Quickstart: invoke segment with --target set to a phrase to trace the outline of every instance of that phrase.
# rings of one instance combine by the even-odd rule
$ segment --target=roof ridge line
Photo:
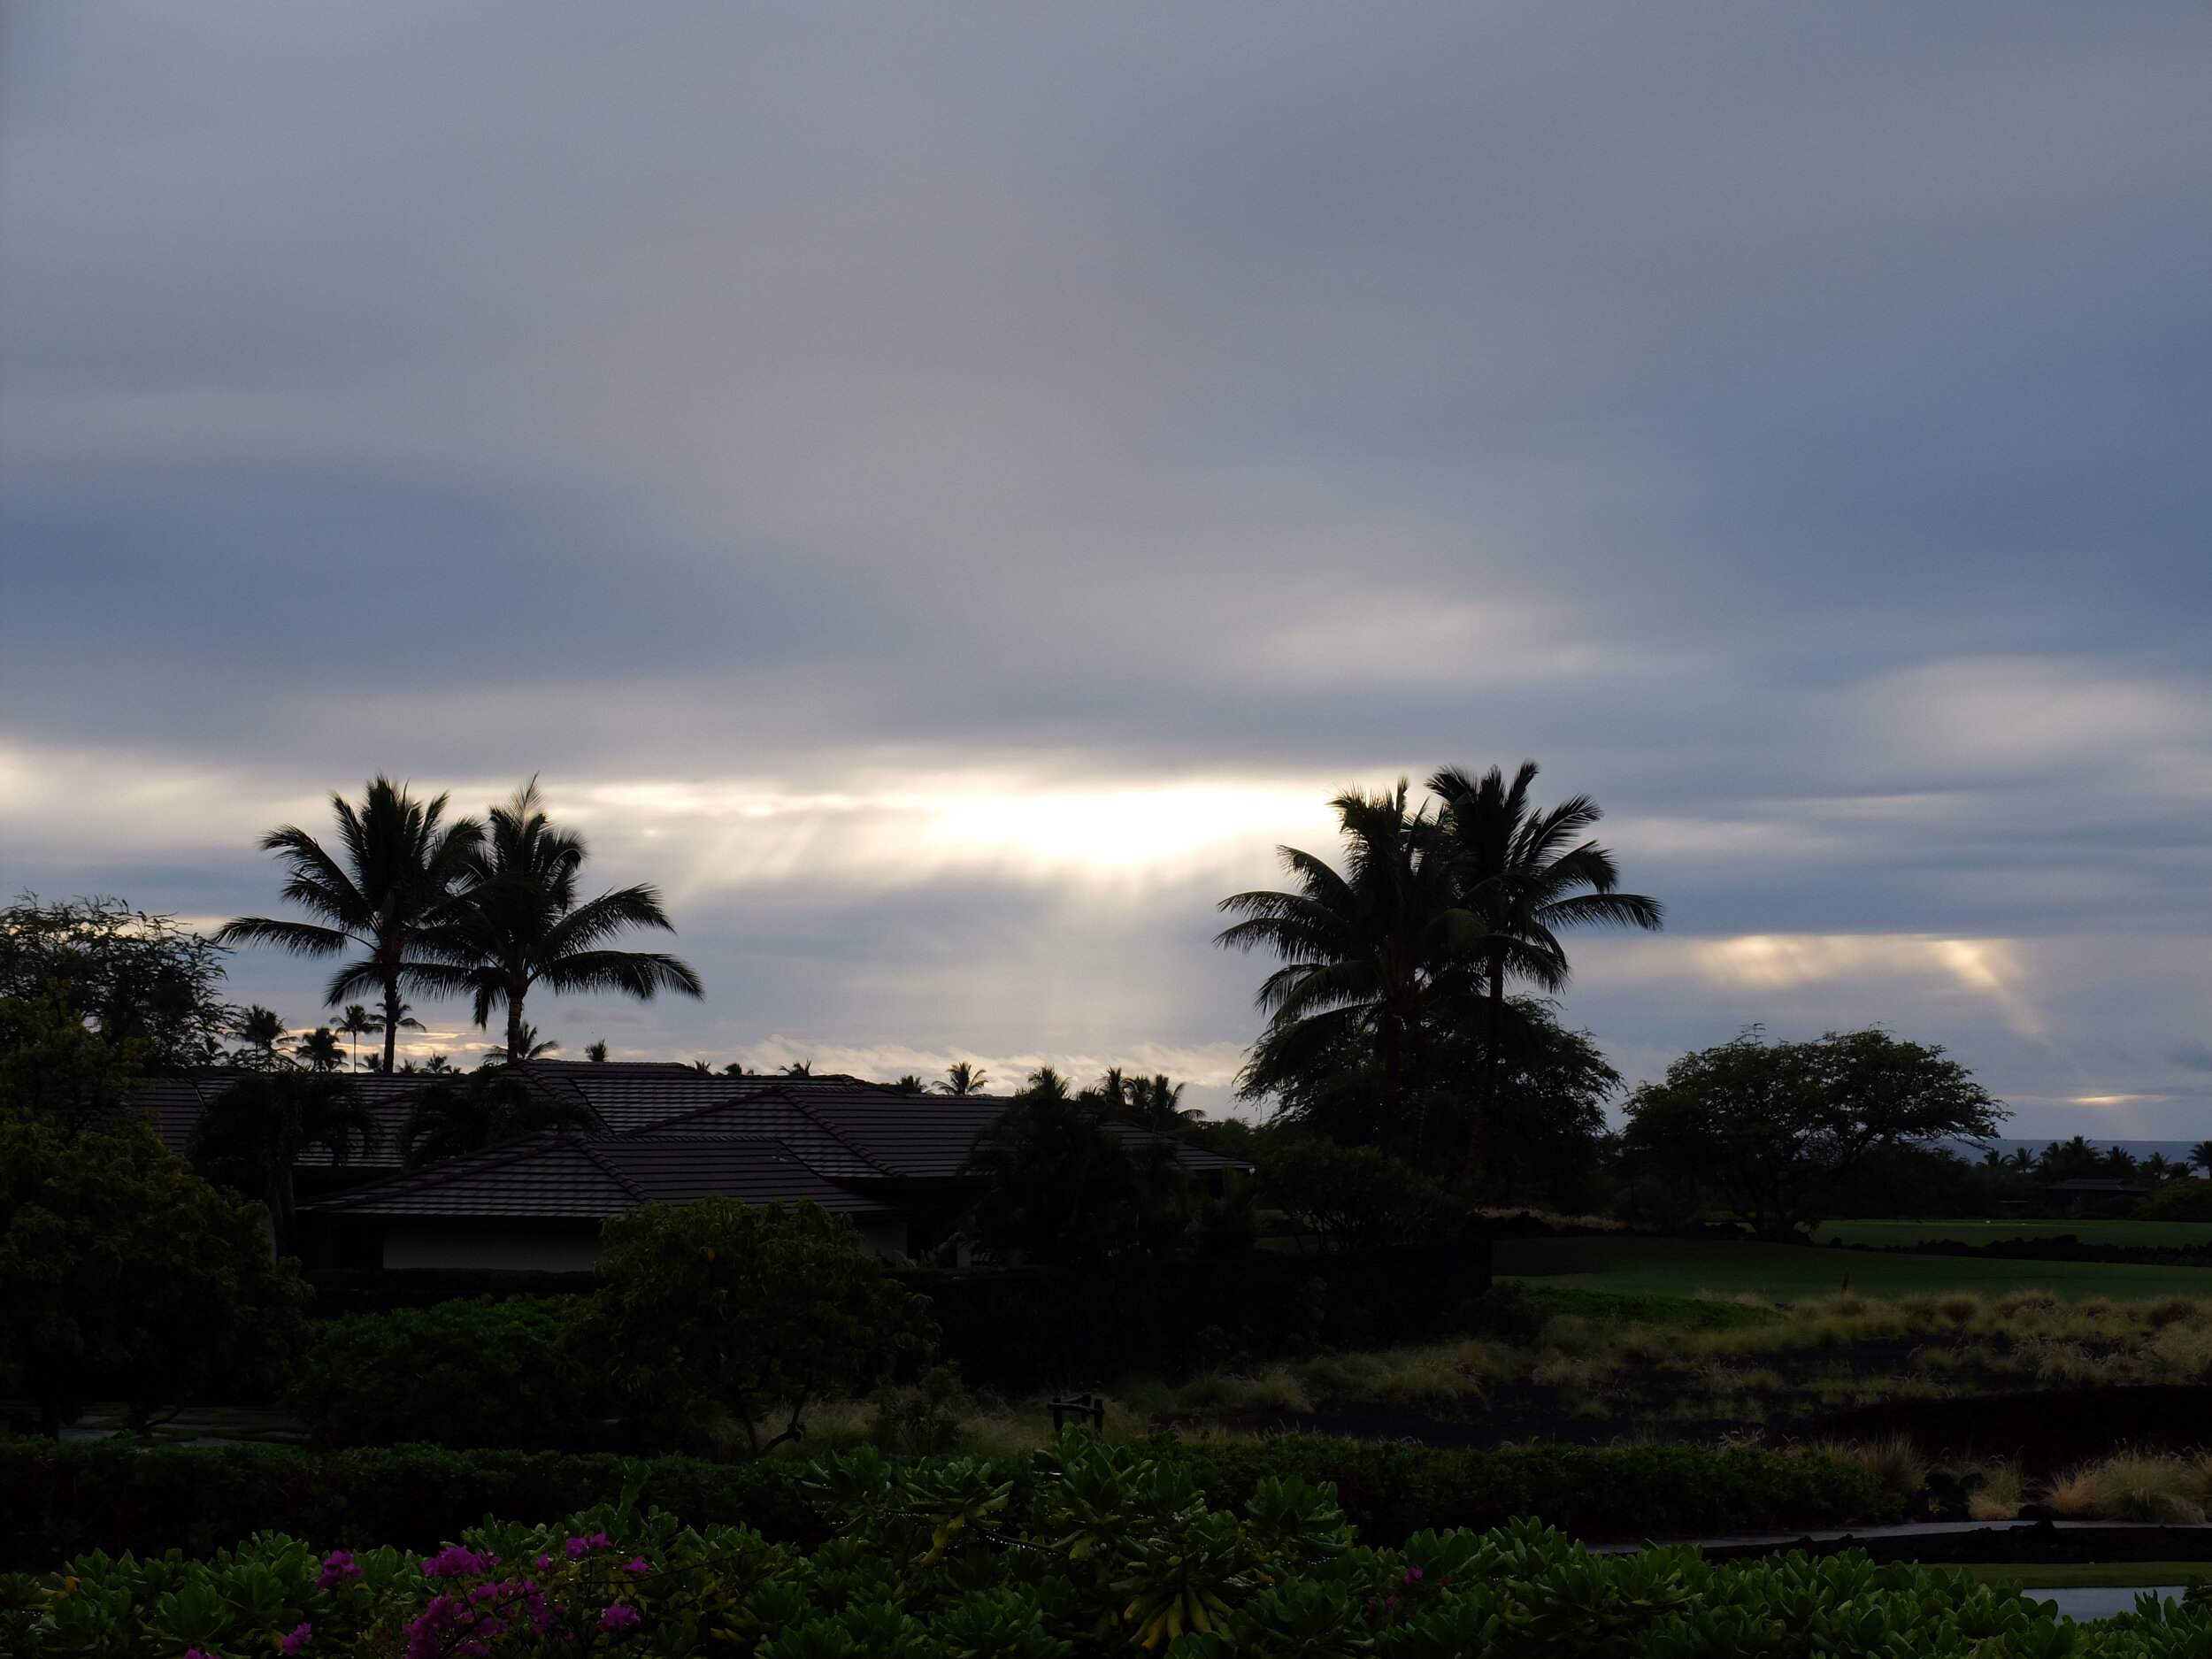
[[[303,1205],[299,1208],[342,1207],[360,1194],[388,1187],[412,1191],[428,1190],[463,1176],[500,1167],[536,1149],[539,1142],[557,1138],[557,1131],[542,1131],[437,1162],[413,1171],[403,1169]]]
[[[593,1143],[597,1137],[579,1137],[579,1144],[589,1160],[631,1198],[634,1202],[641,1204],[649,1202],[645,1194],[622,1171],[613,1167]]]
[[[888,1179],[899,1179],[895,1172],[888,1169],[818,1118],[795,1096],[787,1094],[783,1097],[807,1122],[826,1136],[879,1177]]]

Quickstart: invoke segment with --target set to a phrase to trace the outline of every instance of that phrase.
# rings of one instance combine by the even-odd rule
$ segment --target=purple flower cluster
[[[491,1581],[498,1556],[455,1544],[422,1561],[425,1578],[448,1581],[448,1587],[433,1597],[420,1615],[405,1627],[406,1659],[481,1659],[508,1632],[544,1634],[562,1616],[535,1579]],[[559,1556],[549,1552],[535,1555],[539,1572],[553,1573],[562,1562],[582,1562],[594,1552],[615,1550],[614,1541],[604,1531],[565,1539]],[[620,1635],[643,1623],[639,1609],[618,1601],[598,1610],[597,1627],[609,1635]],[[334,1583],[358,1574],[350,1557],[334,1555],[325,1565],[325,1579]],[[634,1578],[655,1571],[643,1555],[635,1555],[618,1569]],[[450,1581],[472,1578],[485,1580],[465,1588]],[[298,1651],[288,1644],[284,1653],[291,1656]],[[579,1610],[588,1619],[588,1606]]]
[[[497,1557],[455,1544],[423,1561],[422,1575],[432,1579],[485,1573],[497,1563]]]
[[[1379,1599],[1370,1598],[1363,1610],[1364,1617],[1371,1622],[1395,1609],[1401,1604],[1401,1597],[1395,1594]],[[1419,1584],[1425,1577],[1422,1568],[1408,1567],[1403,1573],[1400,1583],[1409,1588]]]
[[[331,1553],[326,1557],[315,1587],[319,1590],[330,1590],[362,1575],[351,1552],[338,1550]]]
[[[481,1583],[461,1594],[442,1594],[434,1597],[420,1616],[406,1626],[407,1659],[437,1659],[449,1652],[474,1657],[488,1654],[491,1643],[509,1630],[523,1624],[541,1635],[553,1624],[558,1613],[533,1580]]]
[[[286,1655],[296,1655],[312,1640],[313,1630],[311,1623],[303,1622],[283,1639],[280,1644],[280,1652]]]

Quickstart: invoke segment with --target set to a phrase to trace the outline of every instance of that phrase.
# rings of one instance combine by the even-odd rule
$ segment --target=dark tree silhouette
[[[343,1074],[298,1070],[246,1073],[211,1102],[192,1132],[188,1148],[191,1160],[203,1172],[262,1198],[268,1206],[280,1248],[289,1248],[295,1212],[294,1169],[303,1151],[322,1147],[338,1164],[373,1148],[380,1136],[379,1125]]]
[[[419,1092],[398,1140],[403,1164],[411,1170],[435,1161],[483,1150],[522,1136],[553,1130],[603,1131],[604,1125],[585,1102],[553,1098],[532,1087],[526,1075],[506,1066],[491,1066],[459,1080],[436,1082]]]
[[[422,953],[426,934],[441,918],[458,889],[473,878],[471,859],[481,839],[481,827],[468,818],[442,824],[448,796],[420,803],[381,773],[370,782],[360,806],[333,795],[338,850],[329,850],[303,829],[286,825],[263,837],[261,848],[277,855],[287,873],[282,897],[318,920],[312,923],[264,918],[239,918],[218,932],[218,943],[269,944],[301,956],[328,956],[357,946],[365,954],[339,969],[326,992],[332,1006],[353,994],[373,990],[380,995],[385,1018],[382,1070],[394,1069],[397,1033],[403,1014],[403,987],[436,984]]]
[[[1342,873],[1315,855],[1287,846],[1277,849],[1295,891],[1249,891],[1222,900],[1219,910],[1245,918],[1220,933],[1216,942],[1231,949],[1270,949],[1284,962],[1263,984],[1256,1001],[1270,1017],[1240,1080],[1248,1094],[1270,1093],[1350,1038],[1372,1043],[1382,1073],[1375,1138],[1386,1141],[1402,1132],[1410,1083],[1419,1067],[1429,1002],[1480,940],[1481,922],[1459,902],[1454,852],[1425,810],[1409,810],[1407,784],[1402,780],[1393,793],[1348,791],[1333,801],[1345,847]]]
[[[1619,873],[1611,853],[1583,835],[1603,814],[1590,796],[1578,795],[1547,810],[1532,806],[1528,793],[1540,770],[1535,761],[1524,761],[1509,783],[1496,766],[1477,778],[1456,767],[1438,772],[1428,786],[1442,800],[1441,826],[1448,840],[1457,903],[1479,917],[1478,953],[1487,1009],[1487,1048],[1482,1102],[1467,1156],[1471,1172],[1480,1157],[1483,1125],[1494,1110],[1504,1064],[1507,990],[1518,979],[1549,995],[1563,988],[1571,976],[1567,955],[1556,934],[1568,927],[1595,926],[1659,929],[1664,910],[1656,899],[1617,891]]]
[[[494,1010],[504,1008],[506,1054],[515,1063],[528,1056],[525,1002],[534,988],[555,992],[618,992],[647,1001],[666,989],[698,998],[703,993],[698,975],[670,954],[607,949],[605,941],[634,927],[674,932],[654,887],[641,884],[580,900],[578,881],[588,850],[580,834],[551,825],[534,780],[489,814],[489,830],[471,850],[465,890],[425,946],[445,966],[424,971],[424,979],[442,990],[472,994],[475,1023],[488,1026]]]

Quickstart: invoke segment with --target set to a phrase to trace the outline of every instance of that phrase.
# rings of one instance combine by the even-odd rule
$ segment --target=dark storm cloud
[[[1303,787],[1538,753],[1560,788],[1597,792],[1638,883],[1663,892],[1685,937],[1886,935],[2028,941],[1955,961],[1919,945],[1740,959],[1589,982],[1600,1034],[1651,1056],[1747,1018],[1906,1018],[1963,986],[1952,1021],[2042,1096],[2186,1094],[2205,983],[2184,951],[2147,982],[2115,970],[2128,937],[2187,942],[2211,932],[2212,696],[2202,646],[2212,493],[2212,125],[2202,111],[2212,22],[2194,6],[965,6],[31,4],[9,10],[0,147],[5,735],[47,796],[10,837],[10,871],[214,914],[253,882],[233,803],[311,811],[314,793],[384,766],[482,788],[538,769],[560,788],[746,780],[798,796],[1024,789],[1235,780]],[[1199,1045],[1245,1034],[1250,966],[1202,955],[1210,888],[1184,869],[1090,949],[1046,876],[930,866],[904,887],[794,853],[777,879],[693,883],[700,950],[764,1020],[914,1043],[927,1023],[1072,1032]],[[676,816],[663,843],[615,834],[623,871],[713,860],[741,818]],[[100,821],[150,772],[162,773],[195,862]],[[1251,825],[1218,878],[1265,874]],[[783,805],[765,822],[828,823],[845,807]]]

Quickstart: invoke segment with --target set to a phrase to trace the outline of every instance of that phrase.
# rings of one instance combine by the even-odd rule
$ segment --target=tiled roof
[[[628,1137],[646,1141],[669,1137],[699,1138],[776,1139],[788,1147],[818,1173],[833,1179],[873,1179],[902,1172],[868,1156],[824,1123],[815,1109],[821,1089],[809,1089],[807,1099],[797,1091],[773,1087],[701,1105],[687,1112],[628,1131]],[[804,1079],[818,1084],[826,1079]]]
[[[965,1164],[976,1140],[1011,1103],[1002,1096],[916,1095],[845,1075],[794,1077],[715,1074],[675,1063],[539,1062],[524,1068],[534,1084],[547,1093],[590,1105],[610,1133],[592,1144],[680,1139],[687,1143],[776,1141],[825,1180],[951,1179]],[[349,1079],[380,1124],[382,1136],[371,1153],[349,1159],[349,1167],[370,1172],[399,1170],[398,1139],[417,1091],[445,1077],[419,1073],[355,1073]],[[239,1074],[159,1079],[142,1091],[139,1102],[157,1113],[164,1142],[181,1153],[200,1114]],[[1187,1144],[1175,1143],[1175,1158],[1184,1168],[1202,1173],[1249,1165]],[[1154,1134],[1132,1125],[1108,1125],[1133,1148],[1154,1141]],[[302,1168],[329,1167],[329,1153],[316,1148],[301,1156]]]
[[[644,1141],[549,1133],[440,1164],[420,1171],[382,1180],[302,1206],[319,1214],[419,1217],[488,1217],[597,1221],[651,1201],[680,1206],[707,1196],[731,1196],[750,1203],[813,1202],[835,1213],[880,1213],[886,1207],[821,1179],[780,1142],[764,1140],[662,1138]]]
[[[351,1073],[349,1079],[379,1125],[380,1136],[365,1155],[357,1148],[344,1167],[365,1170],[398,1170],[398,1135],[411,1110],[411,1095],[427,1084],[440,1079],[434,1075],[399,1073],[388,1076],[380,1073]],[[180,1155],[187,1149],[192,1130],[204,1109],[243,1074],[231,1071],[156,1079],[143,1087],[134,1104],[156,1113],[157,1131],[165,1147]],[[298,1157],[298,1167],[319,1169],[332,1167],[333,1158],[325,1148],[310,1148]]]

